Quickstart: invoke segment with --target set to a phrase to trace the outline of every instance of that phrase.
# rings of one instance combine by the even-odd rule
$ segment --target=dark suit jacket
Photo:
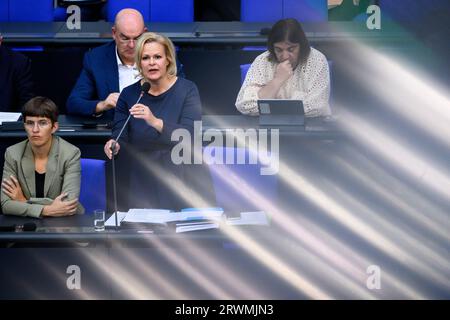
[[[31,73],[31,62],[29,58],[19,53],[11,51],[2,45],[0,48],[0,111],[7,112],[20,112],[23,105],[34,96],[33,89],[33,85]]]
[[[109,43],[93,49],[87,52],[84,57],[83,68],[79,77],[67,101],[66,109],[69,114],[77,114],[86,116],[90,116],[94,114],[97,103],[102,100],[105,100],[110,93],[115,92],[119,92],[119,78],[115,52],[115,41]],[[112,119],[114,111],[109,109],[104,115]]]
[[[110,93],[119,92],[119,76],[115,50],[115,41],[111,42],[93,49],[85,54],[83,64],[83,68],[79,77],[67,101],[67,110],[68,114],[76,114],[86,116],[93,116],[97,103],[102,100],[105,100]],[[105,112],[104,116],[112,120],[114,116],[114,108]],[[179,76],[183,76],[182,67],[177,61],[178,73]]]
[[[69,193],[69,199],[79,198],[80,191],[81,175],[80,157],[81,153],[78,148],[57,136],[53,136],[53,140],[47,163],[44,187],[44,194],[45,198],[36,198],[35,175],[35,169],[34,156],[28,139],[12,146],[7,149],[5,153],[5,161],[3,171],[3,178],[9,178],[12,174],[16,177],[20,184],[23,194],[29,201],[23,202],[13,200],[4,193],[1,193],[1,204],[3,213],[6,214],[35,217],[40,217],[44,205],[50,205],[57,196],[64,192]],[[84,209],[79,202],[77,210],[77,213],[84,213]]]

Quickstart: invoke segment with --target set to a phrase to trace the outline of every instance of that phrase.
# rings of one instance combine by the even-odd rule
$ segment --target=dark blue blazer
[[[161,134],[143,120],[131,117],[119,141],[121,145],[120,154],[120,182],[129,181],[129,185],[123,190],[125,199],[128,198],[128,205],[134,208],[166,208],[179,210],[184,207],[189,206],[185,198],[179,195],[189,192],[184,188],[192,189],[193,183],[188,168],[193,170],[192,166],[178,165],[172,161],[172,147],[179,142],[171,140],[172,133],[178,129],[184,129],[190,132],[192,138],[194,134],[194,121],[201,121],[201,101],[197,86],[192,82],[183,78],[178,78],[174,84],[165,92],[157,96],[149,94],[144,94],[140,102],[149,107],[154,115],[163,120],[163,128]],[[129,110],[135,103],[141,92],[140,80],[124,89],[121,93],[116,107],[112,136],[115,140],[129,115]],[[194,174],[202,174],[197,169]],[[164,183],[162,179],[171,183]],[[176,190],[172,190],[173,186],[176,186]]]
[[[23,105],[34,96],[31,68],[31,62],[29,58],[21,54],[10,50],[3,46],[0,46],[0,111],[5,112],[20,112]]]
[[[115,41],[109,43],[93,49],[87,52],[84,57],[83,68],[79,77],[67,101],[66,107],[68,114],[75,114],[87,116],[91,116],[95,113],[95,109],[98,102],[107,98],[110,93],[115,92],[119,92],[119,80],[118,69],[115,51]],[[114,114],[114,109],[105,112],[104,116],[112,119]]]
[[[106,99],[110,93],[119,92],[119,77],[115,49],[115,41],[111,42],[93,49],[87,52],[84,57],[83,68],[79,77],[67,101],[66,107],[68,114],[74,114],[86,116],[91,116],[95,113],[95,109],[98,102]],[[102,116],[112,120],[114,116],[114,109],[110,109]],[[182,66],[177,61],[178,76],[184,77]]]

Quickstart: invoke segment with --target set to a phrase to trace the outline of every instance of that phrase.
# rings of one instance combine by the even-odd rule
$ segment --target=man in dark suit
[[[83,65],[83,69],[76,84],[68,98],[66,107],[69,114],[76,114],[86,116],[101,116],[113,120],[114,112],[119,95],[123,88],[134,83],[140,79],[135,62],[134,57],[136,42],[140,35],[147,31],[142,15],[139,11],[132,9],[122,9],[116,16],[114,25],[112,28],[112,35],[114,40],[106,44],[91,50],[85,54]]]
[[[29,58],[19,53],[12,51],[1,45],[3,39],[0,33],[0,112],[20,112],[23,105],[34,96],[33,89],[33,85],[31,73],[31,62]]]

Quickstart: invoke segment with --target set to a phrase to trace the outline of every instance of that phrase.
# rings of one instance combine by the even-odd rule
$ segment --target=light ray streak
[[[445,251],[439,250],[423,243],[424,239],[418,238],[411,236],[400,228],[391,224],[386,220],[381,218],[366,204],[356,199],[341,187],[330,181],[326,181],[326,189],[337,196],[334,199],[339,198],[340,202],[350,203],[347,207],[355,208],[352,211],[357,212],[364,216],[365,221],[378,230],[383,230],[383,237],[388,238],[393,243],[398,243],[398,247],[402,247],[404,252],[414,252],[415,260],[410,254],[408,258],[409,262],[405,261],[409,268],[413,270],[423,270],[422,274],[431,277],[438,283],[445,283],[449,281],[444,277],[440,275],[450,274],[450,265],[449,260],[444,258]],[[434,270],[440,266],[441,270]],[[450,288],[450,282],[446,285]],[[414,261],[419,262],[423,262],[414,264]]]
[[[291,273],[293,278],[288,282],[296,284],[297,288],[303,292],[310,293],[313,297],[322,298],[327,297],[321,291],[313,286],[309,283],[297,275],[287,266],[283,264],[283,262],[271,256],[270,260],[274,264],[268,264],[253,253],[256,251],[264,253],[264,257],[269,257],[270,253],[266,251],[262,248],[258,247],[248,251],[251,254],[277,274],[283,279],[287,280],[286,275],[285,276],[281,270]],[[170,185],[167,181],[167,175],[150,166],[145,166],[145,159],[140,159],[147,170],[151,170],[154,175],[163,183],[164,183],[175,192],[179,192],[175,186],[184,182],[180,181],[173,181],[179,178],[174,176],[170,180]],[[259,195],[259,203],[267,204],[267,208],[275,208],[273,204],[269,203]],[[169,257],[171,261],[178,265],[179,261],[175,254],[170,254]],[[236,240],[234,237],[241,234],[236,231],[226,235],[231,235]],[[250,238],[243,236],[239,237],[238,241],[249,239]],[[191,274],[197,278],[203,275],[197,274]],[[194,195],[195,198],[200,199],[202,195]],[[306,289],[302,288],[301,285],[307,283]],[[280,269],[270,266],[272,265],[280,266]],[[249,185],[240,180],[241,184]],[[239,184],[235,184],[234,186],[238,186],[243,187]],[[253,246],[258,244],[252,241]],[[193,273],[196,270],[190,269]],[[186,195],[180,194],[181,197]],[[292,279],[296,279],[293,283]],[[193,194],[195,191],[191,191]],[[190,200],[187,197],[186,200]]]
[[[391,190],[393,189],[399,189],[400,185],[394,188],[391,187],[397,183],[392,177],[388,175],[372,163],[366,158],[364,159],[365,171],[359,170],[353,165],[353,166],[342,158],[334,154],[331,162],[341,167],[340,171],[344,171],[365,186],[370,189],[370,192],[377,195],[384,200],[384,202],[394,207],[404,216],[409,219],[414,220],[424,228],[444,239],[450,243],[450,235],[447,228],[445,226],[443,217],[440,219],[442,223],[435,223],[430,217],[419,212],[415,206],[410,204],[414,198],[416,200],[421,196],[418,194],[411,194],[411,190],[405,199],[406,195],[402,198]],[[381,185],[363,172],[371,172],[371,174],[387,182],[391,188],[388,192],[385,185]],[[361,155],[356,155],[356,150],[351,150],[351,158],[357,160],[355,159]],[[437,208],[429,208],[427,209],[435,215]],[[401,188],[405,194],[407,186],[403,184]]]
[[[142,276],[145,275],[146,279],[151,279],[152,285],[157,286],[158,295],[156,295],[154,291],[150,291],[150,295],[156,298],[170,297],[170,299],[188,299],[189,297],[188,293],[179,288],[176,283],[173,283],[170,276],[166,275],[161,270],[157,270],[155,266],[151,264],[149,266],[149,261],[145,259],[142,259],[129,248],[123,248],[119,247],[116,251],[120,254],[126,257],[125,261],[130,265],[131,265],[138,270],[137,275],[127,270],[127,277],[122,274],[117,274],[117,277],[128,279],[133,276],[133,282],[143,282]],[[146,299],[149,297],[145,291],[138,294],[139,299]],[[153,251],[153,248],[149,249]],[[121,269],[125,271],[125,268]]]
[[[384,106],[389,108],[396,113],[430,135],[450,148],[450,101],[447,90],[443,88],[429,77],[423,74],[419,74],[416,69],[414,74],[399,62],[355,41],[354,40],[351,60],[347,58],[338,60],[354,78],[361,83],[365,83],[372,91],[377,92],[377,97],[385,101]],[[355,64],[365,67],[355,67]]]
[[[239,182],[239,180],[231,179],[232,173],[224,174],[224,182],[228,183],[232,186],[239,186],[241,192],[244,195],[254,203],[259,204],[269,212],[276,213],[277,219],[275,220],[277,224],[301,241],[307,243],[317,252],[322,253],[323,257],[331,261],[335,264],[339,261],[341,266],[345,266],[344,270],[348,271],[353,269],[353,274],[361,273],[361,269],[356,268],[347,262],[348,257],[341,257],[325,244],[296,223],[286,215],[279,211],[273,204],[269,203],[257,193],[255,189],[249,188],[248,184]],[[413,290],[412,290],[405,285],[399,283],[391,276],[392,283],[396,283],[397,287],[402,288],[406,294],[412,297],[418,298],[421,295],[414,294]],[[295,176],[289,174],[285,174],[281,171],[282,178],[287,179],[292,185],[292,181]],[[250,152],[255,152],[254,150],[250,150]],[[302,236],[298,237],[300,233]]]
[[[409,176],[416,179],[418,183],[422,183],[435,192],[443,196],[446,201],[450,201],[450,180],[446,175],[442,174],[443,170],[435,167],[431,161],[404,147],[387,135],[376,129],[363,119],[349,112],[343,112],[343,116],[347,119],[341,127],[350,133],[354,138],[373,150],[379,155],[390,161]]]
[[[336,200],[329,197],[322,191],[304,177],[297,174],[288,167],[283,167],[283,171],[291,178],[287,181],[291,183],[293,188],[301,194],[305,195],[326,213],[336,220],[383,252],[387,254],[395,260],[404,265],[413,265],[422,270],[428,271],[427,266],[415,259],[409,254],[405,252],[396,244],[388,240],[385,236],[363,221],[350,213],[348,209],[339,204]],[[296,185],[291,181],[297,181]]]

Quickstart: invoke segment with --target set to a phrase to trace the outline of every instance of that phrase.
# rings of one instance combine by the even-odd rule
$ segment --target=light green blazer
[[[8,178],[12,175],[16,177],[20,184],[23,194],[29,201],[23,202],[13,200],[5,194],[2,189],[1,196],[1,202],[2,210],[4,214],[35,217],[40,217],[44,205],[49,205],[58,196],[64,192],[68,193],[69,199],[79,198],[81,177],[80,157],[81,153],[78,148],[57,136],[53,136],[53,140],[46,168],[44,187],[44,198],[36,198],[35,171],[34,156],[28,139],[7,148],[5,155],[5,159],[3,173],[3,179]],[[77,213],[84,213],[84,209],[79,202],[77,210]]]

